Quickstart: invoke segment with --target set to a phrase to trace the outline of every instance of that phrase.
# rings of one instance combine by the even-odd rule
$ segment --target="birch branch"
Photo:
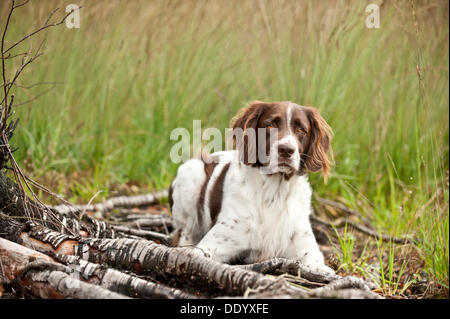
[[[48,256],[4,239],[0,237],[0,258],[2,266],[2,271],[0,274],[0,279],[5,282],[10,283],[17,280],[23,288],[29,293],[35,296],[43,298],[104,298],[108,299],[115,298],[125,298],[125,296],[118,294],[97,286],[83,282],[71,276],[72,271],[69,267],[56,263]]]
[[[150,240],[156,241],[165,245],[170,246],[172,241],[170,236],[162,234],[157,232],[145,230],[135,229],[123,226],[111,226],[117,231],[118,231],[136,236]]]
[[[131,213],[120,217],[113,215],[111,218],[110,224],[116,224],[124,225],[135,228],[154,228],[158,227],[173,228],[173,223],[171,217],[165,214],[152,215],[134,214]]]
[[[151,241],[131,239],[103,239],[85,238],[58,233],[39,225],[35,225],[30,229],[24,229],[17,238],[23,245],[52,256],[59,254],[75,256],[92,264],[107,265],[114,268],[131,271],[137,274],[145,275],[162,282],[174,282],[189,289],[194,289],[211,296],[227,295],[232,296],[247,296],[252,298],[286,296],[293,298],[308,298],[329,295],[336,290],[360,288],[365,285],[361,298],[376,297],[365,282],[356,278],[325,274],[308,268],[297,261],[293,261],[285,259],[276,259],[265,263],[240,266],[233,266],[216,262],[211,259],[201,256],[188,248],[172,248],[157,244]],[[303,290],[296,289],[281,277],[268,277],[252,270],[266,271],[275,269],[279,272],[285,272],[302,276],[308,280],[328,283],[329,288],[320,290],[316,293],[309,295]],[[123,274],[115,279],[120,282],[119,277],[123,278]]]
[[[85,292],[92,289],[92,284],[107,290],[136,298],[157,298],[174,299],[185,298],[194,299],[196,296],[177,289],[158,284],[97,264],[89,263],[75,256],[56,254],[52,258],[36,251],[0,238],[0,262],[6,265],[0,275],[1,280],[9,283],[25,274],[29,276],[21,280],[22,285],[28,285],[31,294],[43,298],[64,297],[103,298],[102,295],[97,296]],[[60,285],[74,287],[79,286],[80,291],[67,293],[65,289],[60,288]],[[114,298],[118,297],[97,289],[94,293],[103,292],[105,298]],[[89,287],[80,283],[79,281],[90,283]]]
[[[62,253],[75,256],[95,264],[107,264],[115,268],[128,270],[139,274],[143,274],[164,282],[175,280],[178,284],[205,292],[211,295],[244,295],[248,289],[258,292],[254,296],[272,290],[274,295],[287,296],[294,298],[305,298],[309,296],[300,291],[294,289],[282,278],[270,278],[254,271],[258,269],[258,265],[235,266],[219,263],[199,255],[187,248],[171,248],[145,240],[121,239],[99,239],[81,238],[75,241],[67,235],[62,241],[61,234],[50,231],[40,231],[38,239],[35,233],[24,234],[20,236],[25,246],[33,246],[46,253]],[[351,277],[342,278],[336,275],[331,275],[312,270],[296,261],[279,259],[271,262],[278,265],[280,271],[286,271],[298,275],[298,269],[301,269],[300,275],[309,280],[323,282],[332,283],[342,279],[341,284],[335,284],[329,290],[340,289],[346,285],[352,287],[361,287],[354,284],[355,280],[361,285],[366,285],[365,292],[370,291],[369,286],[362,280]]]
[[[89,282],[95,283],[106,289],[135,298],[153,298],[176,299],[194,299],[198,297],[195,295],[181,291],[181,290],[154,283],[137,277],[137,276],[124,273],[112,268],[108,268],[98,264],[91,263],[74,256],[56,254],[55,259],[64,264],[77,267],[82,277]]]
[[[57,264],[40,261],[35,261],[27,266],[26,273],[22,281],[22,285],[27,288],[30,289],[33,295],[43,298],[62,298],[91,299],[126,299],[127,297],[123,295],[115,293],[101,287],[86,283],[70,276],[70,268],[64,267],[54,267]]]
[[[101,203],[88,205],[72,205],[64,204],[55,206],[51,206],[52,209],[60,213],[60,214],[77,213],[84,211],[106,212],[118,207],[136,207],[150,205],[159,202],[162,198],[166,198],[168,195],[168,190],[164,190],[159,192],[133,196],[124,196],[114,197],[107,200]]]
[[[322,283],[328,283],[341,278],[340,276],[333,274],[328,274],[328,273],[313,269],[303,264],[296,260],[292,260],[283,258],[275,258],[258,263],[243,265],[234,265],[239,268],[258,272],[264,274],[268,274],[272,273],[277,274],[288,273],[295,276],[300,276],[310,281]]]
[[[146,240],[124,239],[95,239],[78,237],[62,234],[35,224],[34,228],[21,232],[17,238],[23,245],[49,255],[61,254],[77,256],[92,263],[109,265],[114,268],[132,271],[137,274],[147,275],[160,281],[175,281],[179,284],[212,294],[243,295],[248,287],[255,288],[262,286],[269,286],[275,289],[280,289],[279,293],[286,293],[295,296],[296,292],[289,288],[285,280],[274,280],[256,272],[238,268],[225,264],[219,263],[213,260],[199,255],[188,248],[171,248]]]

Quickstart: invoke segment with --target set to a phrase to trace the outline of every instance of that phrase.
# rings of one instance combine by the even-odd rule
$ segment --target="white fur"
[[[294,108],[297,106],[293,103],[289,102],[288,105],[287,116],[287,123],[290,124],[292,119],[292,115],[293,109]],[[288,128],[290,132],[290,134],[293,134],[292,130],[290,125],[288,125]]]
[[[272,144],[270,152],[270,157],[269,166],[261,168],[261,172],[272,174],[275,173],[286,173],[288,174],[298,170],[300,165],[300,154],[298,150],[297,143],[293,135],[288,135]],[[290,159],[292,167],[279,166],[279,155],[277,151],[279,146],[284,145],[292,147],[296,151],[291,155]]]
[[[173,204],[172,211],[175,227],[182,230],[179,246],[194,245],[197,251],[205,254],[220,262],[229,262],[238,256],[245,257],[245,261],[249,263],[279,257],[298,259],[307,265],[329,272],[334,271],[325,265],[323,256],[319,249],[312,231],[309,219],[311,208],[311,189],[306,176],[293,175],[290,179],[286,180],[283,174],[264,174],[257,168],[246,165],[239,161],[236,150],[212,154],[219,155],[219,163],[214,170],[206,189],[206,199],[204,207],[203,225],[199,225],[197,218],[197,203],[201,188],[206,177],[201,160],[193,159],[180,166],[177,176],[173,183]],[[222,206],[217,221],[210,230],[211,222],[209,208],[209,192],[226,163],[231,163],[224,180]],[[290,142],[288,135],[286,141],[280,140],[279,143]]]

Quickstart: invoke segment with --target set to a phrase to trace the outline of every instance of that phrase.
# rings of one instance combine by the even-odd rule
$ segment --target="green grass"
[[[99,189],[104,191],[96,200],[109,195],[116,185],[134,181],[149,189],[167,188],[178,167],[169,158],[171,130],[177,127],[192,129],[192,120],[201,119],[203,127],[225,128],[237,110],[250,100],[289,100],[318,107],[334,131],[333,143],[335,166],[326,186],[318,174],[311,176],[312,187],[320,196],[337,199],[371,217],[378,230],[396,236],[411,234],[421,239],[426,271],[448,288],[449,255],[448,248],[449,90],[448,3],[435,1],[415,5],[418,27],[408,2],[385,3],[381,8],[381,29],[367,29],[364,24],[366,16],[364,9],[369,2],[353,1],[342,5],[329,1],[247,1],[237,4],[233,1],[176,1],[134,2],[82,1],[81,29],[53,28],[46,33],[45,55],[31,65],[19,83],[23,85],[48,81],[64,82],[40,98],[18,107],[16,115],[22,120],[11,143],[21,148],[15,153],[20,164],[28,160],[27,171],[37,180],[48,181],[49,171],[68,177],[50,179],[57,191],[76,201],[88,201]],[[47,2],[34,1],[17,12],[8,36],[11,42],[43,22],[55,6],[63,8],[72,1]],[[49,85],[41,85],[28,90],[15,89],[16,103],[21,103],[47,89]],[[7,3],[0,4],[3,26]],[[30,43],[26,42],[16,52],[27,50]],[[421,83],[415,67],[420,67]],[[77,171],[81,177],[70,178]],[[10,71],[15,62],[9,62]]]
[[[379,273],[378,277],[374,280],[383,293],[384,295],[393,296],[399,294],[403,294],[416,280],[419,275],[417,273],[413,274],[412,278],[407,279],[405,283],[401,286],[401,280],[408,262],[409,261],[403,258],[402,257],[399,271],[395,271],[395,249],[393,248],[393,244],[389,241],[387,249],[384,247],[382,242],[378,241],[377,244],[379,260]],[[383,262],[383,252],[387,250],[388,254],[387,263]]]
[[[350,273],[357,272],[361,273],[364,272],[365,261],[367,258],[365,254],[366,249],[363,249],[358,260],[356,260],[354,256],[355,249],[355,242],[356,238],[352,233],[348,232],[347,225],[346,224],[341,235],[337,229],[333,227],[335,233],[338,240],[338,245],[335,245],[334,249],[340,265],[338,271],[343,270]]]

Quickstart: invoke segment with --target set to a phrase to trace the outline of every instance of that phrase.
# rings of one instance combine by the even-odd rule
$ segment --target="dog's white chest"
[[[250,199],[252,202],[250,206],[255,208],[250,211],[252,216],[248,219],[252,225],[249,239],[252,250],[259,253],[257,259],[262,260],[278,256],[283,256],[290,245],[290,240],[298,228],[298,224],[302,220],[297,216],[302,213],[300,206],[302,200],[299,193],[301,184],[297,179],[301,178],[305,179],[307,187],[304,192],[307,198],[309,193],[309,185],[304,177],[296,177],[292,180],[287,182],[283,180],[283,177],[274,177],[260,176],[261,181],[258,183],[260,187],[255,187],[250,191],[255,194]]]

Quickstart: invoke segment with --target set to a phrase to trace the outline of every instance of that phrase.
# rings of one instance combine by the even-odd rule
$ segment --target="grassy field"
[[[334,131],[333,144],[335,165],[326,186],[319,175],[311,176],[312,187],[320,196],[339,201],[373,219],[373,224],[380,232],[395,236],[411,235],[422,241],[414,248],[401,247],[400,251],[385,243],[376,245],[383,275],[379,287],[391,293],[398,283],[392,277],[394,259],[401,261],[401,270],[412,251],[418,260],[415,277],[423,277],[448,291],[449,253],[449,190],[449,21],[447,1],[384,1],[380,8],[381,25],[379,29],[365,28],[367,1],[77,1],[82,6],[80,29],[68,29],[63,25],[46,32],[45,54],[25,72],[19,83],[23,86],[42,83],[30,88],[15,88],[16,103],[31,101],[18,107],[16,115],[22,120],[11,143],[18,148],[16,158],[31,176],[72,201],[88,201],[99,189],[104,191],[96,200],[115,194],[125,183],[142,192],[168,187],[178,166],[170,161],[169,152],[174,142],[169,139],[171,129],[182,126],[192,131],[192,120],[201,119],[203,127],[225,128],[237,110],[251,100],[290,100],[300,104],[317,106]],[[17,11],[9,35],[10,42],[43,23],[54,7],[60,7],[59,18],[69,1],[35,1]],[[352,253],[354,237],[342,233],[336,253],[348,270],[368,274],[362,253]],[[2,1],[0,21],[3,26],[8,3]],[[26,51],[32,43],[26,41],[16,52]]]

